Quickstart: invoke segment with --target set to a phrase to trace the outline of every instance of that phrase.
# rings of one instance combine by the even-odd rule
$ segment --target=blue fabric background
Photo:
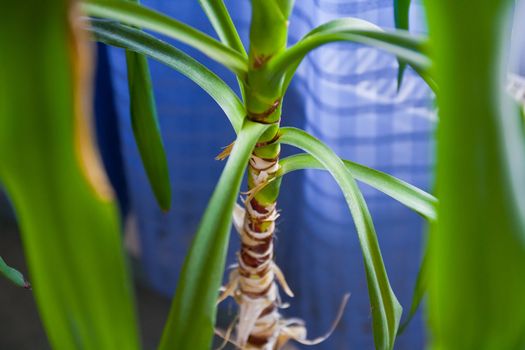
[[[435,119],[430,92],[412,70],[407,70],[402,90],[396,94],[397,63],[393,57],[374,49],[352,44],[331,44],[310,54],[302,64],[284,103],[283,123],[304,128],[333,147],[339,155],[389,173],[427,190],[431,184],[432,152],[431,138]],[[142,266],[148,282],[153,288],[170,297],[174,291],[183,259],[224,163],[212,159],[235,138],[226,118],[212,100],[189,80],[154,61],[150,61],[161,127],[169,161],[173,191],[173,209],[167,214],[162,213],[155,203],[133,139],[129,118],[125,60],[121,49],[109,49],[120,140],[131,210],[138,220],[142,253]],[[311,337],[319,336],[329,328],[344,293],[353,293],[341,323],[331,338],[315,349],[373,349],[370,309],[361,253],[349,211],[338,188],[329,175],[317,170],[289,175],[283,182],[283,194],[279,201],[282,210],[277,237],[277,262],[283,269],[296,295],[285,314],[306,319]],[[375,222],[386,266],[393,288],[404,308],[408,311],[424,238],[424,225],[420,217],[371,187],[361,186]],[[310,29],[330,19],[346,16],[359,17],[385,27],[393,27],[392,0],[299,0],[289,25],[292,44]],[[196,1],[144,0],[144,4],[211,33],[212,29]],[[422,349],[424,342],[424,332],[420,314],[406,332],[398,338],[396,349]],[[246,42],[250,10],[249,0],[227,2]],[[234,78],[222,68],[194,50],[177,44],[235,86]],[[416,0],[411,9],[411,24],[414,31],[423,31],[421,4]],[[236,235],[232,235],[229,263],[233,263],[238,243]]]

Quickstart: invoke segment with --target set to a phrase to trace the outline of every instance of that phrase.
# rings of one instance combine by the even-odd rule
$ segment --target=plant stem
[[[273,260],[274,254],[273,242],[277,212],[277,199],[279,192],[279,183],[273,184],[256,193],[259,186],[275,177],[279,165],[280,145],[275,143],[278,134],[282,103],[281,86],[268,83],[268,75],[265,68],[268,61],[279,52],[285,49],[287,37],[287,19],[276,1],[252,0],[252,21],[250,33],[249,67],[247,77],[247,88],[246,109],[250,120],[263,123],[275,123],[275,127],[270,128],[266,134],[262,136],[252,154],[248,168],[248,187],[250,195],[245,202],[245,215],[241,235],[241,247],[238,260],[240,314],[237,329],[237,339],[241,346],[246,345],[246,349],[272,349],[278,347],[281,316],[278,310],[280,301],[278,288],[275,279],[278,269]]]
[[[279,312],[280,300],[276,279],[280,282],[287,294],[292,295],[279,269],[273,260],[274,256],[273,240],[277,216],[277,201],[280,185],[280,178],[275,179],[279,166],[280,146],[276,141],[278,137],[283,91],[283,79],[271,80],[267,70],[267,62],[286,48],[289,8],[289,2],[274,0],[252,0],[252,18],[250,34],[249,66],[245,80],[247,117],[255,122],[273,125],[262,135],[252,153],[248,167],[248,193],[244,211],[238,208],[238,214],[234,221],[241,239],[237,270],[232,272],[229,286],[226,293],[234,296],[239,306],[239,317],[236,340],[237,345],[244,349],[272,350],[280,348],[288,339],[296,337],[283,331],[289,328],[284,322]],[[299,325],[301,335],[304,335],[303,328]],[[262,188],[269,180],[271,183]]]

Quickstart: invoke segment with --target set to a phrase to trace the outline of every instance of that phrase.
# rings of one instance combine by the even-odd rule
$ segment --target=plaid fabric
[[[408,68],[401,91],[396,92],[397,63],[393,57],[374,49],[352,44],[331,44],[310,54],[303,63],[285,99],[283,123],[304,128],[330,145],[340,156],[387,172],[425,189],[429,188],[432,163],[432,133],[435,119],[430,91],[416,75]],[[121,50],[111,49],[111,58],[125,165],[128,180],[132,211],[137,215],[140,232],[143,266],[146,277],[151,286],[169,296],[173,293],[185,254],[223,165],[212,158],[235,137],[224,116],[211,99],[185,78],[153,61],[151,66],[161,126],[169,160],[173,190],[173,209],[165,215],[159,211],[149,188],[133,138],[130,125],[124,56]],[[373,349],[370,308],[360,248],[350,214],[338,187],[328,174],[318,171],[307,171],[290,175],[284,179],[280,204],[282,211],[277,238],[277,258],[297,296],[286,313],[306,320],[313,338],[328,330],[344,293],[353,293],[341,323],[332,337],[315,349]],[[423,223],[419,216],[372,188],[361,186],[374,220],[391,283],[404,308],[408,310],[421,254]],[[292,44],[314,26],[334,18],[349,16],[365,19],[384,27],[393,27],[392,0],[297,0],[290,28]],[[195,0],[174,1],[149,0],[144,3],[211,33],[211,28]],[[396,349],[422,349],[424,342],[422,322],[419,315],[407,332],[398,339]],[[247,36],[249,1],[230,2],[228,4],[245,40]],[[411,24],[415,31],[424,31],[421,6],[416,0],[411,13]],[[233,86],[235,82],[229,74],[194,50],[187,49],[194,57],[209,65]],[[234,262],[233,252],[237,249],[237,238],[233,236],[228,263]]]
[[[340,156],[394,175],[422,188],[428,189],[432,164],[432,146],[431,139],[435,118],[432,108],[432,98],[428,88],[411,70],[407,70],[401,90],[396,92],[397,62],[391,55],[365,46],[345,43],[328,45],[312,53],[301,66],[294,88],[304,101],[305,129],[331,146]],[[288,273],[298,293],[299,305],[289,313],[300,315],[309,321],[312,336],[328,329],[337,310],[342,294],[352,292],[349,305],[338,331],[320,349],[373,349],[370,309],[360,247],[350,214],[340,190],[329,174],[317,171],[306,171],[303,184],[304,208],[299,216],[295,236],[294,264]],[[412,290],[421,254],[423,227],[420,217],[377,190],[365,185],[361,187],[373,217],[388,274],[394,290],[405,310],[409,309]],[[311,28],[331,19],[342,17],[356,17],[370,21],[383,27],[393,27],[392,0],[366,1],[299,1],[292,22],[292,35],[297,38]],[[423,349],[423,332],[420,318],[416,318],[413,325],[397,341],[397,349]],[[424,29],[420,20],[421,5],[416,2],[412,10],[411,25],[417,32]]]

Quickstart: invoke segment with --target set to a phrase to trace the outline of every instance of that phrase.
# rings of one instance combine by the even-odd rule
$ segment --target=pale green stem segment
[[[159,350],[184,349],[194,349],[198,350],[210,348],[214,330],[217,298],[223,275],[227,248],[231,226],[233,208],[238,196],[242,179],[252,151],[258,139],[269,126],[256,123],[246,120],[238,136],[218,183],[205,211],[181,272],[175,296],[163,334]]]
[[[281,113],[283,89],[281,77],[273,78],[267,66],[281,53],[286,50],[288,27],[288,21],[286,4],[273,0],[252,0],[252,15],[250,31],[249,69],[246,78],[246,108],[250,119],[265,123],[275,123],[279,121]],[[268,135],[271,139],[277,130],[275,129],[273,135]]]
[[[193,58],[165,42],[139,30],[120,24],[103,20],[91,19],[91,25],[90,29],[97,40],[105,43],[137,52],[148,56],[174,69],[184,75],[205,90],[217,103],[225,113],[236,132],[239,132],[246,114],[244,106],[237,96],[225,82],[207,68]]]
[[[389,350],[393,348],[402,310],[401,306],[391,288],[382,258],[376,233],[371,217],[364,199],[351,172],[347,168],[340,158],[327,146],[316,138],[301,130],[293,128],[281,128],[279,142],[284,144],[288,144],[302,149],[318,160],[332,175],[341,188],[354,220],[360,242],[364,260],[372,312],[373,330],[376,349]]]
[[[435,221],[437,218],[437,211],[438,201],[435,197],[420,189],[404,181],[390,175],[354,162],[343,160],[343,163],[355,179],[359,180],[373,187],[386,194],[415,211],[430,221]],[[309,154],[299,154],[282,159],[279,163],[281,168],[276,175],[282,176],[293,171],[305,169],[314,169],[327,170],[320,161]]]
[[[167,160],[162,138],[158,122],[154,92],[152,84],[147,60],[144,55],[126,49],[126,59],[128,80],[131,122],[134,135],[149,182],[158,203],[162,210],[167,211],[171,205],[171,190]],[[137,2],[139,0],[128,0]]]
[[[154,31],[166,35],[195,48],[219,63],[223,65],[239,76],[244,76],[247,70],[247,60],[243,55],[235,50],[228,47],[209,36],[185,24],[153,10],[141,5],[125,1],[115,0],[90,0],[83,4],[83,10],[91,16],[116,20],[126,24]]]
[[[22,273],[6,264],[2,257],[0,257],[0,273],[9,280],[16,285],[20,287],[25,287],[27,288],[29,286],[22,274]]]

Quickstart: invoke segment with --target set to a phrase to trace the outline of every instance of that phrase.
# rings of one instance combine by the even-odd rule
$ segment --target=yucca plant
[[[280,314],[280,289],[293,296],[273,258],[273,236],[278,215],[277,201],[283,176],[292,171],[315,168],[330,172],[342,190],[357,229],[366,271],[376,349],[393,349],[402,311],[388,280],[372,219],[356,181],[360,180],[388,194],[434,223],[437,219],[437,199],[397,178],[338,157],[327,145],[301,129],[280,126],[286,91],[301,60],[311,51],[327,43],[345,41],[370,45],[395,54],[400,62],[399,83],[407,63],[438,93],[447,118],[440,123],[438,188],[446,200],[439,206],[446,223],[437,222],[431,241],[430,268],[422,268],[410,314],[414,312],[424,292],[426,281],[431,278],[431,314],[436,331],[436,343],[441,349],[520,348],[524,340],[523,301],[519,299],[525,292],[522,275],[525,270],[523,235],[523,194],[518,175],[523,175],[524,147],[515,151],[520,160],[510,166],[499,131],[491,129],[502,114],[492,106],[481,104],[474,110],[479,119],[472,137],[460,140],[470,107],[480,102],[474,92],[463,95],[462,87],[476,87],[475,67],[483,74],[482,96],[486,104],[500,102],[489,97],[503,94],[495,78],[501,64],[496,36],[488,35],[503,29],[504,1],[488,1],[478,6],[478,16],[469,16],[467,1],[448,0],[432,5],[431,31],[436,33],[437,70],[431,69],[426,40],[403,31],[385,30],[357,18],[341,18],[317,27],[293,46],[287,47],[287,27],[294,2],[290,0],[252,0],[249,48],[246,52],[222,0],[199,0],[220,40],[215,39],[179,21],[131,1],[90,0],[83,3],[80,10],[92,17],[87,22],[69,1],[57,0],[46,3],[35,1],[2,5],[9,16],[2,16],[0,72],[0,177],[13,201],[20,221],[37,301],[52,345],[56,349],[139,349],[130,289],[119,236],[116,212],[89,138],[89,48],[85,46],[87,28],[96,40],[126,49],[133,130],[151,185],[160,206],[168,211],[171,197],[165,156],[157,121],[146,56],[172,67],[202,87],[221,107],[238,136],[218,157],[227,161],[197,231],[181,273],[160,349],[209,349],[215,331],[241,349],[279,349],[290,339],[310,345],[320,340],[308,340],[304,324],[298,319],[287,320]],[[488,287],[473,309],[465,308],[483,278],[474,264],[484,261],[491,281],[507,282],[496,275],[496,267],[508,268],[507,277],[512,277],[512,305],[522,316],[512,317],[513,326],[500,334],[496,323],[514,314],[510,308],[497,309],[495,299],[502,288]],[[237,96],[223,80],[187,54],[142,29],[165,35],[197,49],[227,68],[238,78],[241,96]],[[216,303],[231,295],[239,305],[234,337],[215,329]],[[232,220],[242,242],[237,263],[219,296]],[[409,1],[396,1],[396,25],[407,29]],[[467,37],[475,52],[483,54],[484,61],[468,70]],[[473,324],[484,330],[482,312],[483,299],[489,303],[486,311],[494,328],[477,336]],[[481,34],[455,35],[452,28],[461,32],[460,19],[468,20]],[[305,153],[280,159],[281,144],[301,148]],[[498,216],[485,227],[474,216],[492,214],[494,198]],[[507,151],[523,144],[523,134],[515,127]],[[245,171],[249,180],[241,206],[236,204]],[[482,232],[476,253],[459,254]],[[486,259],[480,255],[496,241],[497,252]],[[463,174],[448,171],[448,166],[460,167],[463,161],[469,170]],[[496,240],[487,235],[500,224],[502,232]],[[518,123],[509,111],[506,126]],[[21,73],[12,68],[26,64],[28,71]],[[468,325],[464,338],[456,333]],[[468,226],[461,228],[464,210]],[[475,196],[484,193],[483,184],[492,190],[485,195]],[[459,291],[452,283],[469,286]],[[466,85],[455,88],[455,78]],[[463,200],[473,207],[459,208]],[[447,9],[454,8],[454,16],[449,18]],[[478,278],[469,285],[469,275]],[[456,152],[464,144],[466,152]],[[493,22],[491,14],[501,15]],[[473,322],[463,325],[462,318]]]
[[[423,46],[421,42],[402,33],[384,31],[365,21],[349,18],[333,21],[315,29],[296,45],[287,48],[287,31],[292,1],[253,1],[249,48],[247,55],[223,5],[215,2],[201,2],[224,44],[218,42],[188,26],[161,14],[129,2],[90,2],[84,7],[90,15],[115,21],[92,20],[92,30],[100,41],[153,57],[172,66],[200,84],[216,99],[225,111],[237,133],[237,138],[219,157],[228,157],[228,161],[200,225],[183,269],[161,348],[169,348],[173,343],[182,348],[206,348],[211,341],[217,292],[222,277],[232,213],[234,224],[241,238],[241,248],[236,269],[232,272],[221,299],[231,295],[239,303],[239,315],[234,342],[238,347],[267,349],[280,348],[289,338],[309,344],[304,326],[299,321],[289,321],[281,317],[278,281],[288,294],[292,294],[273,258],[273,235],[278,214],[276,203],[280,188],[280,177],[290,171],[304,168],[319,167],[330,171],[342,188],[355,220],[363,250],[370,292],[376,343],[379,348],[392,348],[401,313],[401,308],[389,284],[372,221],[351,169],[359,166],[344,163],[332,150],[302,130],[280,127],[283,97],[298,65],[306,54],[322,44],[337,41],[368,43],[391,51],[423,73],[428,69],[429,59],[416,50]],[[241,100],[217,77],[185,54],[131,26],[158,31],[196,48],[230,69],[238,78],[243,96]],[[419,202],[415,209],[432,213],[435,202],[431,196],[409,189]],[[305,150],[306,154],[286,159],[279,159],[281,144],[289,144]],[[245,168],[248,174],[248,190],[242,207],[235,205]],[[366,173],[386,177],[360,166],[365,181],[374,179]],[[151,169],[148,173],[155,184],[160,180]],[[147,130],[143,113],[136,118],[142,118],[142,130]],[[137,137],[143,157],[145,148]],[[155,125],[152,121],[148,130],[153,130]],[[140,85],[136,79],[130,86]],[[134,70],[131,79],[139,76]],[[157,198],[166,194],[157,192]]]

